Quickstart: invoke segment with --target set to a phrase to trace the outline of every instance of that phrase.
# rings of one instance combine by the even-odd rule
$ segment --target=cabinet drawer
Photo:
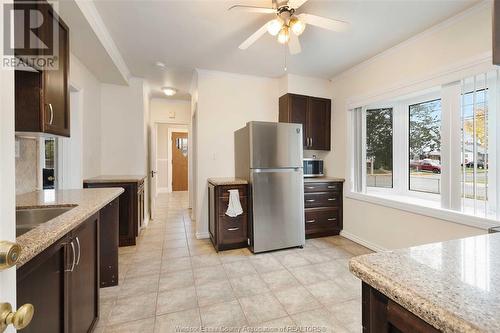
[[[226,185],[222,186],[218,186],[216,187],[217,191],[217,196],[223,198],[225,198],[229,197],[229,190],[237,189],[239,192],[240,197],[245,196],[246,198],[247,194],[247,185]]]
[[[304,193],[305,203],[305,208],[320,207],[335,207],[340,205],[341,197],[341,192],[320,192],[318,193]]]
[[[225,216],[229,203],[229,197],[221,197],[219,198],[218,199],[218,215],[221,216]],[[247,197],[243,197],[241,195],[239,199],[243,210],[243,214],[247,214]]]
[[[219,232],[220,242],[223,244],[239,243],[247,241],[247,215],[240,215],[234,218],[227,216],[223,216],[219,217]]]
[[[304,191],[305,193],[312,192],[316,192],[335,191],[340,191],[342,188],[342,183],[328,182],[323,183],[309,182],[305,182],[304,185]]]
[[[311,209],[305,211],[305,226],[306,232],[311,231],[323,231],[335,229],[340,229],[340,218],[339,209],[335,208],[328,209]]]

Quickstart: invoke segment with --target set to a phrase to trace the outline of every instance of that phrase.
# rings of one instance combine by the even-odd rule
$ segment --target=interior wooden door
[[[172,135],[172,191],[188,191],[188,159],[187,150],[188,134],[181,132],[173,132]]]

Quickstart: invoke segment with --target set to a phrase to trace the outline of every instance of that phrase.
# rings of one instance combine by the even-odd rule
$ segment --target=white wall
[[[71,54],[70,59],[70,71],[69,75],[70,85],[76,88],[80,91],[81,104],[81,110],[80,118],[83,122],[82,129],[82,175],[84,179],[96,176],[101,173],[101,84],[97,79],[80,61],[77,57]]]
[[[234,176],[234,131],[244,126],[249,121],[278,121],[278,79],[273,79],[211,71],[199,70],[198,74],[197,87],[197,132],[195,136],[197,166],[196,171],[196,209],[197,233],[198,237],[207,237],[208,229],[207,178],[222,176]]]
[[[132,78],[128,87],[108,84],[101,84],[101,174],[108,175],[146,175],[147,171],[146,157],[147,155],[145,126],[143,126],[145,121],[144,102],[144,83],[142,79],[138,79]]]
[[[189,124],[191,121],[191,102],[184,100],[175,100],[159,98],[152,98],[150,102],[151,119],[151,123],[160,123],[183,124]]]
[[[466,14],[440,25],[393,48],[334,78],[333,85],[332,150],[327,156],[326,163],[330,176],[345,177],[346,159],[346,109],[350,100],[368,96],[373,96],[398,86],[404,86],[404,82],[415,82],[425,77],[432,77],[438,72],[444,72],[453,64],[460,64],[479,57],[487,52],[491,52],[491,11],[489,3],[484,3]],[[346,198],[344,202],[344,229],[347,234],[375,247],[388,248],[395,248],[479,234],[485,231],[461,225]]]

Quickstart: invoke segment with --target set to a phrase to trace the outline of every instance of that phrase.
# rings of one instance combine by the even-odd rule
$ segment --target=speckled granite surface
[[[125,182],[138,182],[143,180],[147,177],[143,175],[102,175],[95,177],[87,179],[86,179],[82,182],[87,183],[104,183]]]
[[[432,325],[444,332],[500,332],[500,233],[430,244],[404,249],[355,257],[349,263],[351,272],[362,280]]]
[[[16,196],[16,208],[21,209],[55,207],[74,207],[74,208],[51,220],[46,222],[22,235],[16,238],[16,242],[23,248],[17,264],[17,269],[40,253],[66,234],[120,195],[124,190],[121,188],[100,188],[98,189],[64,190],[47,190],[28,193]]]
[[[326,182],[343,182],[346,180],[342,178],[332,177],[307,177],[309,178],[304,178],[304,183]]]
[[[244,185],[249,183],[246,180],[232,177],[216,177],[212,178],[208,178],[208,182],[212,184],[217,186],[228,185]]]

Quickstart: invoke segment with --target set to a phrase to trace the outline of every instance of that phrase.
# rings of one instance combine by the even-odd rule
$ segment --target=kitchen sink
[[[16,237],[17,237],[35,228],[41,224],[53,219],[62,214],[70,210],[75,207],[57,207],[55,208],[44,208],[26,209],[22,209],[16,210]]]

